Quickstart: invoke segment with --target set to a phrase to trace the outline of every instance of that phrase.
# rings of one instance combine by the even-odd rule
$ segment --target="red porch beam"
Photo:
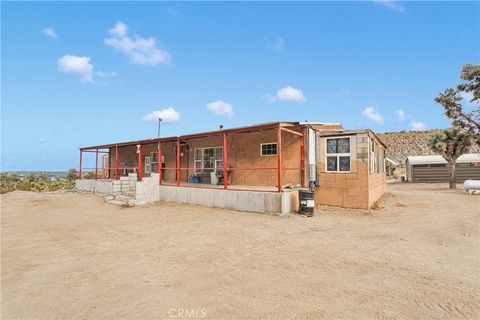
[[[139,147],[138,158],[137,179],[137,181],[142,181],[142,171],[143,167],[142,160],[142,146],[140,143]]]
[[[79,179],[82,179],[82,155],[83,153],[81,148],[80,150],[80,154],[79,169]]]
[[[228,146],[227,135],[225,132],[223,135],[223,173],[224,185],[224,189],[228,189],[228,179],[227,174],[228,174],[227,170],[228,160]]]
[[[162,146],[160,141],[158,144],[158,160],[157,158],[158,163],[159,179],[159,185],[162,185],[162,165],[163,167],[162,160]]]
[[[95,173],[95,180],[97,180],[98,176],[98,147],[96,150],[96,158]]]
[[[115,148],[116,149],[115,152],[115,179],[118,180],[119,180],[119,160],[118,145],[116,145]]]
[[[284,128],[286,127],[281,127],[281,130],[287,132],[291,133],[295,135],[297,135],[303,137],[303,133],[298,132],[290,129]]]
[[[282,126],[278,125],[277,130],[277,181],[278,185],[277,190],[279,192],[281,192],[281,187],[282,189],[281,182],[281,165],[282,161],[281,156],[281,131],[282,133],[281,127]]]
[[[176,146],[177,151],[176,154],[177,161],[176,166],[176,182],[177,186],[180,186],[180,143],[179,139],[177,139]]]

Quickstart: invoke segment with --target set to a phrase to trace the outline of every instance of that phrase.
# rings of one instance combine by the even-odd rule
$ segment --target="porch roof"
[[[140,140],[136,140],[124,142],[114,143],[99,145],[92,146],[80,147],[80,150],[104,149],[111,148],[117,146],[119,147],[130,146],[141,144],[148,144],[162,142],[175,141],[178,139],[191,139],[209,137],[213,136],[222,135],[225,133],[229,134],[236,133],[244,133],[258,131],[268,130],[276,128],[279,126],[283,127],[287,127],[301,124],[298,122],[269,122],[255,125],[238,127],[234,128],[211,131],[203,132],[199,133],[182,135],[159,138],[153,138]]]

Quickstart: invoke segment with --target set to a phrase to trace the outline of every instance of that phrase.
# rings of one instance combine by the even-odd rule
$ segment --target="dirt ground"
[[[322,318],[375,319],[480,318],[480,196],[469,196],[461,191],[448,191],[445,185],[423,184],[388,185],[389,194],[380,209],[373,211],[320,208],[312,219],[296,215],[272,216],[185,205],[157,204],[144,207],[122,208],[104,203],[100,196],[73,193],[36,193],[14,192],[1,196],[1,315],[2,319],[21,318],[37,319],[56,318],[123,319],[208,318],[218,319],[233,318],[273,319],[286,318],[318,319]]]

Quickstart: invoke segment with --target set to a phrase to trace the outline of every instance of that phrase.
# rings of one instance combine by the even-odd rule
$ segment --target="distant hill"
[[[387,145],[387,157],[403,165],[405,164],[405,161],[408,156],[425,155],[435,155],[426,144],[426,139],[436,131],[439,129],[433,129],[435,130],[423,131],[411,131],[389,132],[378,134],[379,138]],[[480,148],[476,145],[471,149],[470,153],[476,153],[480,152]]]

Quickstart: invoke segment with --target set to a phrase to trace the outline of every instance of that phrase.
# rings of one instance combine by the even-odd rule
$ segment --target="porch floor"
[[[277,187],[275,186],[261,186],[241,185],[228,185],[228,190],[239,190],[260,191],[264,191],[273,192],[277,191]],[[181,182],[180,187],[206,188],[215,189],[224,189],[223,183],[222,185],[216,185],[201,183],[195,183]],[[171,182],[167,182],[163,181],[162,185],[169,186],[177,186],[176,183]]]

